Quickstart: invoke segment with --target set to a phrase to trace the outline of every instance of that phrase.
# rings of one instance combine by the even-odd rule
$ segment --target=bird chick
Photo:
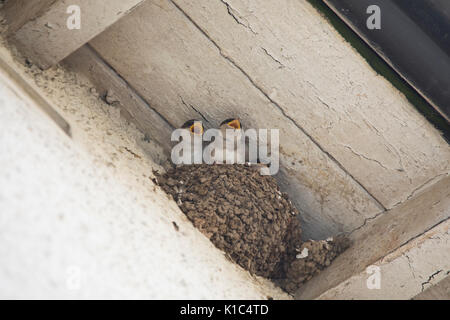
[[[172,149],[172,161],[176,164],[188,164],[201,163],[203,155],[203,145],[202,147],[204,128],[202,122],[198,120],[193,119],[185,122],[181,127],[182,130],[186,130],[188,132],[180,133],[179,136],[184,137],[190,137],[190,144],[186,145],[182,142]],[[180,146],[180,149],[175,147]]]
[[[237,118],[231,118],[223,121],[220,125],[220,130],[223,140],[223,163],[233,164],[232,163],[244,164],[246,160],[246,153],[248,152],[248,148],[246,148],[246,143],[241,121]]]
[[[244,130],[242,123],[239,118],[231,118],[223,121],[220,126],[220,131],[223,138],[223,163],[232,163],[243,164],[245,163],[252,166],[257,170],[263,169],[267,171],[268,165],[264,163],[261,163],[258,153],[258,138],[255,131],[254,135]]]

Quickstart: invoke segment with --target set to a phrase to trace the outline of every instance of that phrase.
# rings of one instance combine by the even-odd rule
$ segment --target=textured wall
[[[30,60],[45,69],[57,63],[118,20],[139,5],[143,0],[98,1],[80,0],[35,1],[23,0],[13,0],[18,3],[6,4],[5,15],[12,29],[11,39]],[[75,12],[71,6],[77,6],[79,10],[78,20],[79,25],[75,28],[68,28],[68,22],[73,20],[68,18]]]
[[[318,238],[342,231],[351,231],[386,209],[392,208],[408,199],[424,187],[437,181],[450,171],[450,148],[435,129],[384,79],[378,76],[366,63],[305,0],[259,1],[244,0],[220,1],[148,0],[137,10],[121,20],[91,42],[93,47],[153,108],[173,125],[178,126],[189,118],[203,118],[208,126],[216,126],[222,119],[236,114],[250,127],[281,128],[281,161],[283,168],[279,179],[302,212],[307,236]]]
[[[319,296],[318,299],[330,300],[331,299],[375,299],[379,300],[388,299],[411,299],[435,285],[445,284],[446,278],[450,273],[450,235],[449,233],[450,221],[449,219],[415,239],[379,260],[370,265],[378,267],[379,275],[380,279],[379,288],[368,289],[367,281],[373,285],[369,278],[375,273],[370,270],[355,274],[350,278]],[[449,292],[438,292],[434,299],[448,299]]]
[[[192,225],[174,203],[151,181],[152,171],[158,167],[138,144],[146,145],[141,134],[119,117],[118,109],[107,105],[89,91],[92,85],[59,68],[43,73],[35,68],[21,74],[37,84],[37,89],[46,96],[71,125],[73,140],[67,136],[28,99],[22,97],[23,92],[4,77],[0,69],[0,298],[161,298],[205,299],[224,298],[265,299],[268,295],[277,298],[288,298],[266,281],[255,279],[232,263],[201,234]],[[0,47],[1,54],[7,54]]]

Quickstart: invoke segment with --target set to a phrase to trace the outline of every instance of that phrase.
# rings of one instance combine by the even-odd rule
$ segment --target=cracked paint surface
[[[450,149],[434,129],[410,107],[405,99],[382,79],[378,78],[306,1],[259,2],[234,0],[216,1],[153,0],[143,5],[140,10],[123,19],[91,43],[94,47],[154,108],[176,127],[188,119],[203,116],[213,126],[231,114],[240,116],[250,127],[279,127],[286,138],[282,143],[282,169],[280,180],[303,214],[305,224],[312,227],[310,237],[326,237],[328,233],[351,232],[386,210],[403,202],[430,179],[447,173],[449,169]]]
[[[71,140],[29,100],[24,98],[22,90],[8,81],[0,70],[0,165],[4,170],[0,170],[0,257],[0,298],[7,299],[244,299],[266,299],[268,295],[276,299],[291,298],[265,279],[253,277],[231,262],[198,231],[167,195],[154,184],[152,170],[161,170],[155,159],[151,159],[148,148],[158,151],[144,140],[144,135],[120,116],[119,108],[105,104],[99,97],[91,94],[92,84],[82,77],[58,67],[42,73],[36,66],[29,68],[17,65],[1,45],[0,53],[52,104],[71,125],[73,134]],[[74,269],[79,271],[78,286],[72,287],[71,274]]]
[[[173,0],[208,36],[219,47],[250,77],[261,90],[268,93],[276,90],[277,96],[272,99],[274,103],[282,108],[286,116],[292,119],[319,145],[376,199],[387,209],[406,201],[416,188],[433,178],[450,172],[450,148],[433,127],[385,80],[375,74],[364,61],[306,1],[267,1],[262,4],[258,1],[230,0],[226,3],[251,23],[252,27],[258,31],[257,35],[249,33],[231,19],[221,17],[222,2],[202,0],[194,3],[183,0]],[[255,48],[264,48],[264,55],[259,55]],[[269,64],[270,60],[279,63]]]
[[[369,276],[364,272],[354,275],[339,285],[331,289],[319,296],[319,299],[410,299],[424,291],[434,284],[438,283],[447,277],[450,273],[450,236],[449,232],[450,224],[450,219],[446,220],[430,230],[425,232],[379,260],[372,264],[380,267],[381,284],[380,289],[368,289],[366,283]]]
[[[240,117],[248,128],[279,128],[282,141],[281,171],[279,180],[303,214],[306,237],[324,238],[343,231],[347,232],[363,224],[365,219],[381,212],[385,209],[371,197],[364,188],[348,175],[303,129],[295,120],[286,115],[282,107],[274,103],[273,98],[277,96],[276,91],[267,92],[259,87],[256,80],[252,78],[230,57],[231,53],[218,46],[214,41],[181,11],[173,1],[157,1],[157,7],[152,2],[144,3],[140,10],[123,19],[104,34],[90,43],[101,56],[146,99],[148,103],[176,127],[182,124],[187,119],[198,118],[202,115],[209,121],[211,126],[218,126],[222,120],[236,115]],[[268,57],[259,47],[258,53]],[[133,71],[139,65],[140,72]],[[225,6],[220,3],[223,12]],[[227,19],[232,17],[226,14]],[[127,56],[126,61],[122,57]]]

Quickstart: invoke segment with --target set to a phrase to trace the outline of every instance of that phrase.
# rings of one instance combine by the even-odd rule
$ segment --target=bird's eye
[[[194,123],[194,124],[190,126],[190,132],[194,134],[199,134],[199,135],[203,134],[203,129],[202,125],[198,123]]]
[[[236,119],[231,121],[227,124],[231,127],[237,130],[241,129],[240,121]]]

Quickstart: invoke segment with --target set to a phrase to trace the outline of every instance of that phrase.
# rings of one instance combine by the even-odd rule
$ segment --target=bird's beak
[[[232,128],[237,130],[241,129],[241,125],[239,120],[237,119],[235,119],[231,121],[228,124],[228,126],[232,127]]]
[[[204,130],[202,124],[200,123],[194,123],[194,124],[190,126],[190,129],[191,133],[195,134],[202,135]]]

